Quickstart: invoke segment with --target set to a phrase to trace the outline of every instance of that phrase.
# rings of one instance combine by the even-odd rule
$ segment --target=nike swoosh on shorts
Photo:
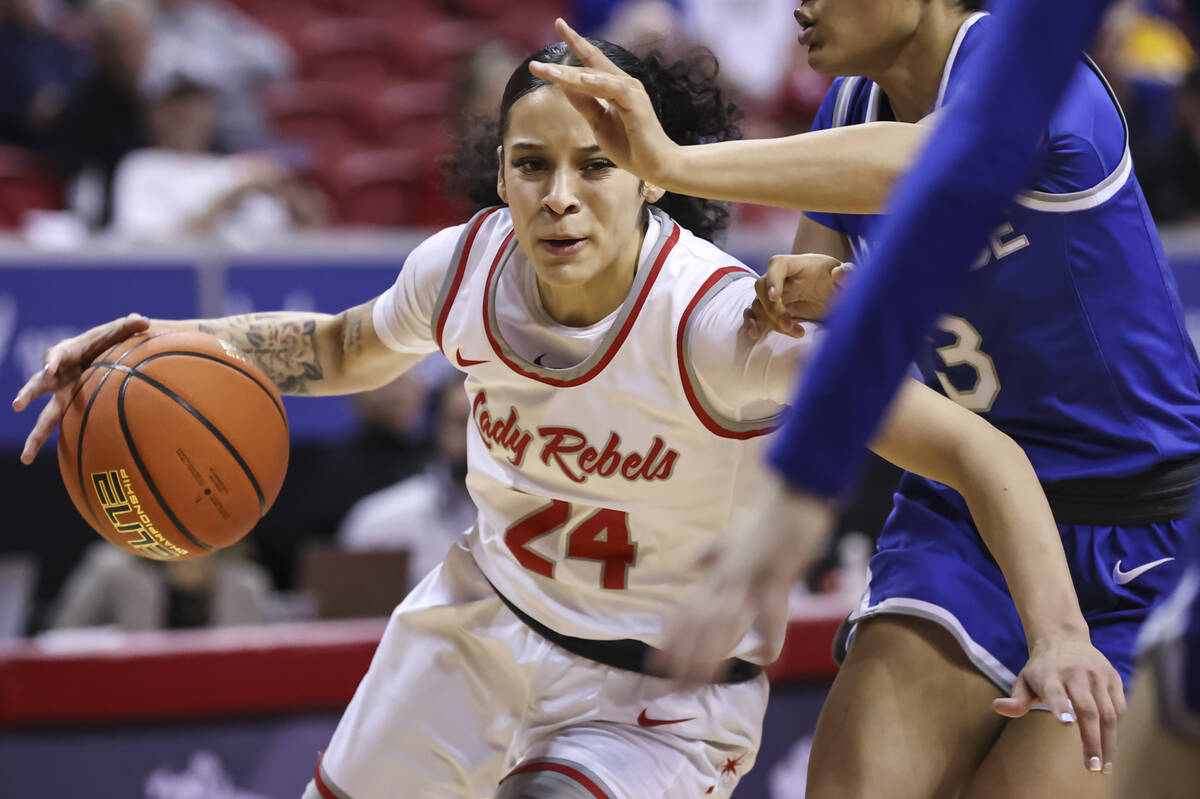
[[[1175,559],[1174,557],[1167,557],[1144,564],[1128,571],[1121,571],[1121,560],[1118,560],[1113,569],[1112,574],[1112,578],[1115,583],[1119,585],[1125,585],[1151,569]]]
[[[638,725],[644,727],[655,727],[659,726],[679,723],[694,720],[694,717],[679,719],[653,719],[648,717],[644,708],[637,718]]]

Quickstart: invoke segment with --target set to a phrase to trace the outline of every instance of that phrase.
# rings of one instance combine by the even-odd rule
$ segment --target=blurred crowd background
[[[460,221],[464,206],[443,195],[439,161],[471,119],[493,113],[507,77],[523,57],[553,38],[552,21],[561,14],[583,31],[630,46],[682,54],[699,45],[715,52],[732,98],[744,109],[746,137],[778,136],[807,130],[830,81],[810,70],[796,41],[790,0],[0,0],[0,249],[9,260],[34,254],[186,247],[268,251],[303,234],[335,242],[385,232],[419,233]],[[0,637],[84,626],[155,629],[383,613],[436,562],[474,515],[463,485],[468,408],[457,375],[446,363],[431,361],[383,390],[353,398],[353,428],[345,435],[296,442],[284,492],[257,530],[236,548],[205,559],[167,565],[135,559],[105,545],[76,517],[61,486],[50,447],[30,469],[17,464],[18,445],[0,448],[0,479],[7,508],[19,507],[0,531]],[[1174,0],[1127,0],[1116,5],[1093,52],[1124,104],[1137,173],[1160,225],[1183,226],[1200,220],[1200,71]],[[839,535],[803,590],[851,595],[860,585],[872,539],[886,514],[896,474],[877,461],[847,508]],[[745,205],[735,209],[731,241],[754,242],[753,256],[789,249],[796,213]]]

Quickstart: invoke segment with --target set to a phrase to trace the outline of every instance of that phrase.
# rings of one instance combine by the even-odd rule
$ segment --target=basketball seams
[[[127,371],[117,394],[116,405],[118,421],[127,446],[140,475],[163,510],[179,532],[202,549],[212,551],[215,547],[197,539],[181,522],[165,500],[145,465],[132,438],[125,410],[125,393],[131,379],[136,373],[130,367],[122,365],[109,367],[111,371]]]
[[[168,355],[178,356],[193,357],[211,361],[228,367],[243,375],[253,382],[261,390],[265,393],[275,407],[285,425],[285,429],[289,429],[285,410],[270,389],[251,372],[235,364],[214,355],[190,350],[170,350],[156,353],[145,358],[132,365],[136,369],[143,364]]]
[[[86,384],[89,372],[101,366],[108,367],[90,396],[86,408],[81,416],[76,445],[77,486],[94,521],[97,531],[103,531],[107,529],[100,520],[90,499],[83,477],[83,454],[84,434],[89,416],[101,389],[113,370],[113,366],[118,364],[128,356],[156,336],[150,336],[126,350],[115,362],[93,362],[78,382],[78,387],[65,407],[59,421],[60,427],[66,414]],[[101,354],[101,359],[125,342],[118,342]]]
[[[264,477],[274,486],[278,479],[276,466],[286,462],[286,448],[273,465],[258,462],[257,450],[247,452],[257,466],[252,466],[233,443],[250,434],[255,442],[259,435],[243,424],[243,416],[224,418],[221,413],[255,409],[247,418],[260,427],[264,421],[274,437],[279,430],[287,440],[289,427],[285,408],[271,382],[251,363],[235,363],[229,346],[209,335],[180,330],[169,330],[147,336],[143,334],[110,346],[91,362],[77,381],[58,423],[65,436],[60,439],[60,454],[65,454],[64,481],[82,513],[105,539],[128,550],[123,542],[114,538],[85,479],[89,463],[100,453],[128,459],[131,472],[139,472],[148,496],[153,496],[164,515],[163,523],[173,523],[180,544],[197,547],[197,554],[222,548],[220,543],[205,543],[180,520],[190,514],[188,507],[171,508],[167,500],[168,493],[177,501],[172,472],[152,475],[151,469],[162,469],[158,433],[144,438],[142,404],[149,401],[156,414],[168,414],[173,406],[186,412],[179,422],[200,423],[189,435],[207,439],[213,457],[222,452],[234,461],[255,494],[254,500],[237,490],[238,516],[253,527],[253,520],[262,519],[274,498],[265,497],[266,482],[261,485],[254,468],[267,468]],[[231,368],[240,378],[218,369],[207,378],[230,388],[239,398],[234,405],[218,403],[215,419],[206,415],[215,412],[204,389],[189,399],[190,372],[206,372],[203,361]],[[283,426],[275,429],[270,412],[255,398],[257,389],[267,396]],[[165,372],[152,365],[167,354],[180,357],[162,362]],[[92,430],[97,425],[107,429],[102,442]],[[119,381],[110,385],[107,380],[114,371],[122,373]],[[155,339],[160,339],[146,351],[143,346]],[[151,390],[135,389],[139,383]],[[72,441],[77,450],[68,452]]]
[[[127,372],[126,379],[136,377],[158,390],[179,405],[198,421],[221,443],[238,464],[245,474],[256,494],[259,502],[259,518],[265,513],[267,508],[265,496],[250,466],[224,434],[203,414],[185,399],[170,388],[156,379],[140,372],[139,367],[151,359],[147,358],[132,367],[121,365],[113,368]],[[225,363],[219,359],[213,359],[219,363]],[[122,398],[124,391],[124,383],[122,389]],[[123,414],[123,408],[118,411]]]

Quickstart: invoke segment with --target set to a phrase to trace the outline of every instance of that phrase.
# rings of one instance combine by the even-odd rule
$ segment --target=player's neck
[[[896,119],[903,122],[917,122],[933,110],[948,57],[960,26],[970,14],[957,8],[935,2],[928,5],[928,15],[895,57],[878,74],[866,76],[879,85],[887,97]]]
[[[644,227],[638,236],[634,236],[626,248],[610,266],[585,282],[572,285],[553,285],[538,276],[537,285],[543,308],[558,323],[573,327],[584,327],[597,323],[613,312],[624,302],[632,286],[645,233]]]

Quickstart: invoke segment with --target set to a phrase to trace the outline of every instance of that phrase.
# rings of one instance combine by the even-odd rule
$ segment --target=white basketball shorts
[[[489,799],[505,779],[527,779],[531,772],[549,771],[579,790],[562,793],[600,799],[697,799],[728,796],[755,759],[769,690],[764,675],[740,684],[707,685],[682,691],[666,680],[606,666],[569,653],[535,633],[509,611],[473,561],[464,538],[393,613],[368,671],[344,714],[305,794],[330,799]]]

